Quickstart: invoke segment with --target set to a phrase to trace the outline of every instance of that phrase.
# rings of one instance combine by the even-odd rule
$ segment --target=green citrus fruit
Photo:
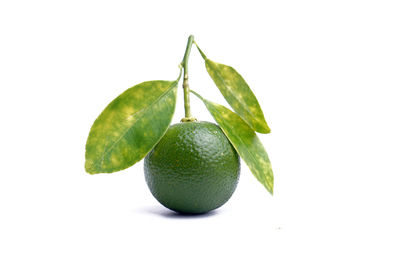
[[[237,153],[219,126],[209,122],[196,122],[185,122],[172,125],[160,141],[146,157],[144,163],[145,178],[148,186],[154,197],[162,204],[166,207],[172,210],[183,213],[204,213],[222,206],[232,195],[237,185],[240,173],[240,160]]]

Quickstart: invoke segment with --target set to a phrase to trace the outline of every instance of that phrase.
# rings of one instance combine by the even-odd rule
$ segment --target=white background
[[[400,136],[399,103],[400,69],[400,10],[398,1],[339,0],[333,1],[105,1],[29,1],[8,0],[0,2],[0,226],[0,254],[305,254],[399,254]],[[145,183],[142,161],[122,172],[89,176],[84,170],[84,149],[89,130],[96,117],[110,101],[126,89],[143,81],[158,79],[175,80],[189,34],[194,34],[197,42],[210,59],[233,66],[243,75],[258,98],[272,132],[260,137],[271,158],[275,176],[275,193],[273,197],[258,183],[244,163],[238,188],[229,202],[215,212],[198,217],[182,217],[163,208],[151,195]],[[190,59],[190,86],[206,98],[227,105],[206,73],[203,61],[194,47]],[[212,120],[206,109],[196,98],[192,96],[192,112],[198,119]],[[174,122],[183,117],[182,92],[180,88]]]

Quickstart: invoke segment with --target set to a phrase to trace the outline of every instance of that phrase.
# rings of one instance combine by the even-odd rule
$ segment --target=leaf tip
[[[85,169],[86,173],[93,175],[99,173],[94,167],[94,166],[91,160],[86,160],[85,163]]]
[[[269,182],[268,182],[266,186],[267,186],[267,189],[272,196],[273,196],[274,192],[274,182],[273,175],[271,179]]]
[[[274,187],[273,183],[265,183],[264,186],[271,195],[272,197],[274,193]]]
[[[260,127],[255,129],[256,132],[264,134],[267,134],[271,132],[271,129],[267,126],[269,125],[264,125]]]
[[[97,173],[95,172],[90,169],[84,169],[87,171],[85,172],[91,175],[93,175]]]

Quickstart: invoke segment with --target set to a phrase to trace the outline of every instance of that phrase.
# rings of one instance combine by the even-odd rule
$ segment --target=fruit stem
[[[190,99],[189,95],[190,95],[189,91],[190,91],[188,79],[188,61],[192,45],[194,41],[194,36],[190,35],[188,39],[188,40],[185,53],[181,64],[183,66],[184,72],[183,86],[184,96],[184,101],[185,117],[180,121],[185,122],[191,122],[197,120],[191,116],[190,105]]]

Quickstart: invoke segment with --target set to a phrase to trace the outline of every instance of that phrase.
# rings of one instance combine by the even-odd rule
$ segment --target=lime
[[[183,122],[170,126],[166,133],[160,141],[146,157],[144,163],[145,178],[148,186],[154,197],[163,205],[168,208],[177,212],[186,213],[204,213],[215,209],[221,206],[228,201],[236,188],[239,179],[240,171],[240,160],[237,153],[219,126],[210,122],[198,121],[192,122]]]

